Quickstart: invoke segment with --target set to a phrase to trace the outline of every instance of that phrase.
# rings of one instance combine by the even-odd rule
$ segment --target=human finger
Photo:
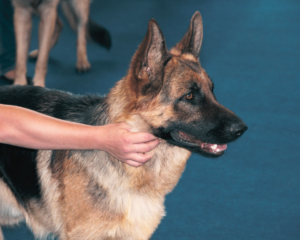
[[[136,161],[130,160],[126,160],[123,162],[133,167],[137,167],[136,168],[141,166],[144,164]]]
[[[150,141],[146,143],[144,143],[134,144],[135,152],[142,153],[148,152],[152,150],[158,146],[159,144],[159,140],[157,139]]]
[[[151,141],[158,139],[158,138],[153,135],[149,133],[143,132],[137,132],[135,133],[130,133],[129,137],[132,143],[135,144],[139,143],[143,143]]]
[[[129,157],[125,157],[136,162],[142,163],[142,164],[146,162],[152,158],[154,154],[153,152],[149,152],[145,153],[133,153],[129,155],[127,156]]]
[[[127,129],[125,130],[130,131],[132,127],[129,123],[125,122],[121,122],[117,123],[114,124],[118,124],[121,128]]]

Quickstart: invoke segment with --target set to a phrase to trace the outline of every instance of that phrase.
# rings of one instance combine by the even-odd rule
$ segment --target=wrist
[[[107,129],[107,125],[103,125],[105,126],[99,126],[95,127],[97,128],[95,132],[95,129],[92,129],[92,136],[93,141],[92,145],[94,149],[105,151],[107,150],[107,134],[108,136]],[[93,128],[95,128],[94,126]]]

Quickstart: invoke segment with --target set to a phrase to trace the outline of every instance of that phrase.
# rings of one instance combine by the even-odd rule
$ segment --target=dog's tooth
[[[215,144],[211,147],[214,151],[217,147],[217,144]]]

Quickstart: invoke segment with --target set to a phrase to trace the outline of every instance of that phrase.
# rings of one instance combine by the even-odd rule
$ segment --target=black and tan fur
[[[203,142],[221,144],[231,142],[243,134],[247,127],[235,114],[218,103],[213,93],[213,84],[198,60],[202,39],[202,21],[200,13],[196,12],[191,21],[188,31],[180,42],[170,51],[166,50],[165,40],[159,27],[155,20],[150,20],[146,36],[134,55],[127,75],[117,83],[107,96],[80,96],[55,90],[27,86],[1,87],[0,92],[0,103],[17,105],[32,109],[62,119],[94,125],[100,125],[124,121],[133,126],[134,131],[144,131],[152,133],[161,138],[160,145],[154,150],[154,157],[142,167],[134,168],[119,161],[103,151],[76,151],[72,150],[50,151],[39,151],[0,144],[0,225],[12,225],[24,220],[36,236],[41,238],[51,234],[62,239],[86,239],[120,240],[149,239],[165,214],[164,209],[165,195],[171,191],[177,183],[192,151],[212,156],[220,156],[223,152],[213,153],[202,147]]]
[[[37,58],[35,73],[33,80],[33,84],[37,86],[45,86],[45,80],[47,69],[47,64],[50,50],[57,42],[63,26],[62,22],[57,14],[57,7],[60,1],[61,0],[12,0],[14,7],[14,25],[16,37],[17,52],[16,63],[16,77],[14,81],[14,85],[26,85],[26,62],[30,40],[31,26],[31,15],[36,14],[40,17],[39,30],[39,50],[32,51],[28,56],[33,59]],[[86,42],[87,36],[96,42],[107,48],[110,48],[111,44],[110,36],[107,30],[89,19],[89,10],[90,0],[62,0],[61,3],[63,11],[71,26],[75,30],[77,30],[78,37],[77,42],[77,59],[76,68],[80,73],[90,69],[90,64],[87,57]]]

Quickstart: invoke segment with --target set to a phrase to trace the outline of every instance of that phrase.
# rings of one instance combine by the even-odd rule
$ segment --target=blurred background
[[[65,23],[58,44],[51,50],[46,81],[47,88],[63,90],[78,94],[98,93],[105,94],[125,75],[132,56],[146,33],[148,21],[152,18],[156,19],[164,34],[169,49],[181,39],[188,28],[191,17],[198,10],[202,15],[204,27],[204,38],[199,61],[215,83],[215,93],[219,102],[239,115],[249,127],[248,131],[237,141],[229,145],[225,155],[217,159],[208,159],[195,154],[189,159],[186,169],[174,191],[166,197],[166,215],[151,239],[252,240],[300,240],[300,234],[300,90],[300,0],[253,0],[249,1],[231,0],[187,0],[183,1],[151,0],[104,1],[96,0],[91,3],[91,18],[108,29],[112,38],[112,49],[108,51],[91,42],[88,43],[88,55],[92,68],[90,72],[80,75],[75,72],[76,52],[76,33],[71,30],[63,17]],[[14,228],[4,228],[5,240],[30,240],[34,239],[31,233],[24,225]],[[37,19],[35,17],[30,50],[37,48]],[[35,63],[28,61],[28,75],[33,76]],[[0,79],[0,85],[11,84]]]

